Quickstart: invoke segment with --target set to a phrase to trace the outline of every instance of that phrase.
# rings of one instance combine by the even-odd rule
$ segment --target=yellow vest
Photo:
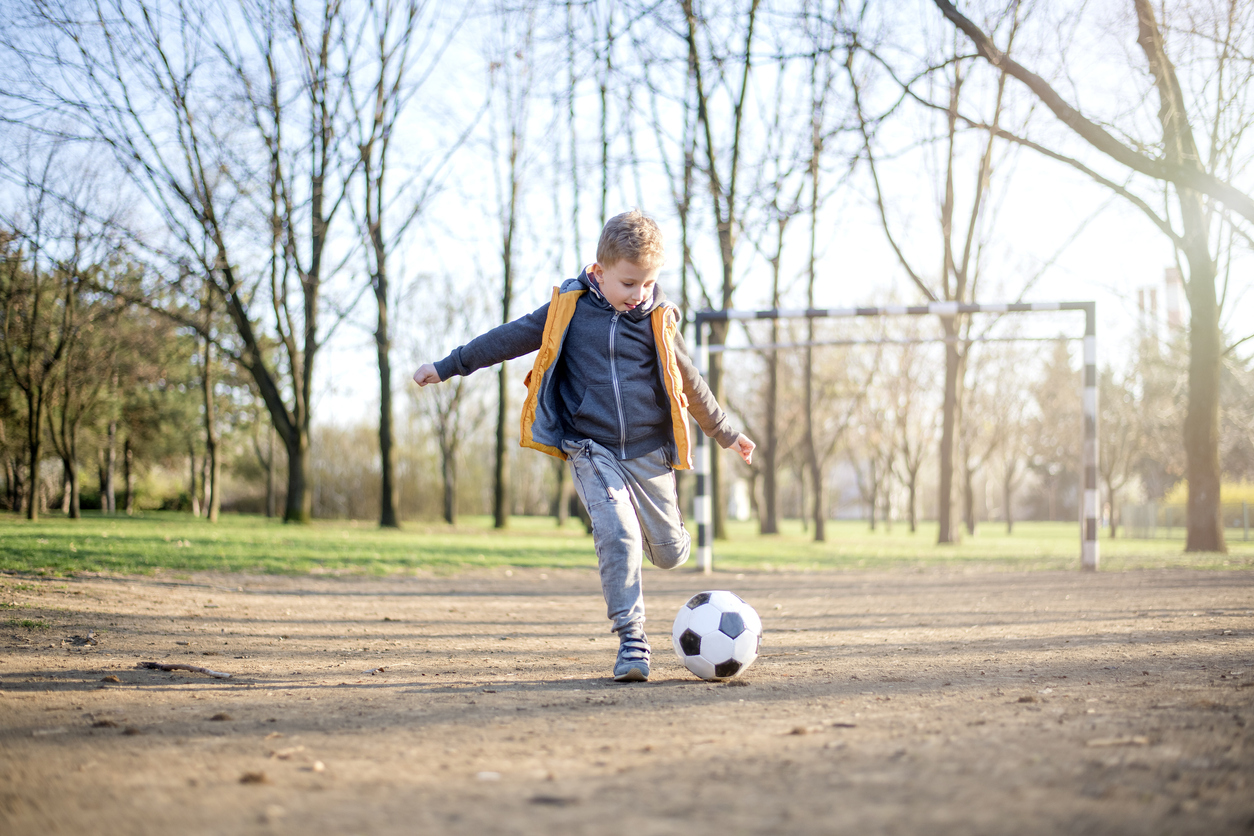
[[[561,351],[569,324],[575,312],[578,299],[587,290],[580,288],[564,292],[554,286],[543,333],[542,341],[532,369],[525,378],[528,391],[522,408],[520,444],[562,459],[568,458],[559,445],[562,435],[556,407],[556,387],[553,383],[553,371]],[[674,468],[689,470],[692,466],[689,424],[686,409],[688,405],[675,352],[675,340],[679,327],[679,313],[672,304],[658,305],[650,316],[663,384],[670,406],[672,429],[677,452]]]

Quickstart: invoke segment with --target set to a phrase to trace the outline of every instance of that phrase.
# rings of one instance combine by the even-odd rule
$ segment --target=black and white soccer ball
[[[729,591],[704,591],[695,595],[681,607],[674,621],[672,636],[675,651],[685,666],[701,679],[714,680],[736,677],[756,659],[761,645],[762,623],[756,611],[740,597]]]

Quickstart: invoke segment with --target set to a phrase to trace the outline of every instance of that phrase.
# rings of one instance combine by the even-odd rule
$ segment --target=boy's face
[[[630,311],[651,298],[660,268],[646,269],[627,259],[621,259],[608,267],[595,263],[588,268],[588,272],[595,277],[606,300],[618,311]]]

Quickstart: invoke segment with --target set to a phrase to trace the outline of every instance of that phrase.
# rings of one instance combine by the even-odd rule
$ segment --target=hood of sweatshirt
[[[651,297],[632,310],[621,312],[629,319],[633,321],[641,321],[649,317],[656,308],[666,303],[665,295],[661,288],[660,283],[655,282]],[[613,306],[606,300],[600,289],[597,281],[584,269],[576,279],[571,281],[577,282],[589,291],[589,295],[595,304],[609,310],[613,310]],[[563,290],[567,289],[571,282],[566,282]]]

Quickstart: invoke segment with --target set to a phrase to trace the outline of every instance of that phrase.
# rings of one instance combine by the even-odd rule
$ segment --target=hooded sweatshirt
[[[651,298],[631,311],[617,311],[605,300],[586,272],[564,283],[561,291],[583,288],[588,291],[579,297],[555,368],[559,416],[564,440],[592,439],[622,459],[638,458],[666,445],[675,456],[668,401],[660,374],[650,315],[660,305],[667,304],[660,288],[656,284]],[[539,349],[549,308],[548,303],[530,314],[496,328],[458,348],[434,365],[442,381]],[[694,366],[681,337],[677,336],[675,350],[689,410],[704,432],[726,448],[738,437]]]

